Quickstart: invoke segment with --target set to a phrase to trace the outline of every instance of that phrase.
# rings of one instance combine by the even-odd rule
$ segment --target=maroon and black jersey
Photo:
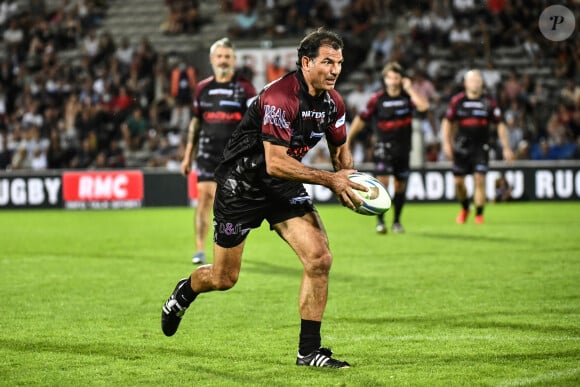
[[[466,151],[487,147],[490,136],[490,125],[499,123],[502,119],[501,111],[494,99],[489,96],[482,96],[476,99],[469,99],[464,92],[460,92],[452,97],[445,116],[448,121],[459,124],[455,140],[455,149]]]
[[[294,71],[265,86],[258,96],[252,103],[242,121],[235,130],[224,151],[224,157],[216,171],[216,181],[223,183],[227,181],[232,184],[245,184],[271,185],[282,184],[279,180],[266,175],[263,140],[287,147],[289,155],[298,161],[325,136],[329,144],[340,147],[346,140],[345,105],[337,91],[333,90],[324,93],[320,96],[314,97],[308,94],[308,89],[300,71]]]
[[[367,103],[366,108],[359,113],[360,118],[366,122],[370,122],[376,137],[377,143],[391,144],[390,148],[393,153],[400,155],[408,155],[411,149],[412,127],[412,123],[413,111],[415,107],[409,95],[402,89],[398,96],[391,96],[383,89],[373,94]]]
[[[234,129],[242,119],[248,107],[249,101],[256,96],[256,91],[250,81],[236,75],[230,82],[220,83],[212,76],[199,82],[194,93],[193,110],[193,115],[201,121],[196,159],[208,159],[217,160],[221,157],[226,144]]]

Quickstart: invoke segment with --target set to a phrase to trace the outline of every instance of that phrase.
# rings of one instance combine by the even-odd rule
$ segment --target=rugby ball
[[[368,191],[353,190],[362,200],[362,204],[353,210],[356,212],[363,215],[379,215],[389,210],[391,206],[391,198],[388,192],[381,182],[371,175],[364,173],[359,172],[348,175],[348,179],[354,182],[367,187]]]

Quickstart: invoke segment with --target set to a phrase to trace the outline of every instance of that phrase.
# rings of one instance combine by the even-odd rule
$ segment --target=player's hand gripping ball
[[[368,191],[362,191],[354,189],[353,190],[362,200],[362,204],[353,211],[363,215],[378,215],[387,212],[391,206],[391,198],[388,192],[381,182],[371,175],[364,173],[358,172],[349,175],[349,179],[352,181],[367,187]]]

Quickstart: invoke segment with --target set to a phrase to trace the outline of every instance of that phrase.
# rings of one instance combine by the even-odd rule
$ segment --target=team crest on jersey
[[[285,113],[282,109],[272,105],[264,105],[264,112],[263,125],[271,124],[280,128],[288,129],[290,126],[285,117]]]

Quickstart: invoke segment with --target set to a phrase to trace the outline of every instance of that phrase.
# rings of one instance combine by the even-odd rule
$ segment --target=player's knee
[[[220,275],[215,278],[214,277],[213,284],[215,289],[223,291],[231,289],[237,282],[238,278],[238,274],[236,273],[225,273],[227,274]]]
[[[329,251],[325,251],[317,254],[314,254],[310,257],[306,259],[305,269],[309,274],[313,276],[328,275],[332,264],[332,256]]]

